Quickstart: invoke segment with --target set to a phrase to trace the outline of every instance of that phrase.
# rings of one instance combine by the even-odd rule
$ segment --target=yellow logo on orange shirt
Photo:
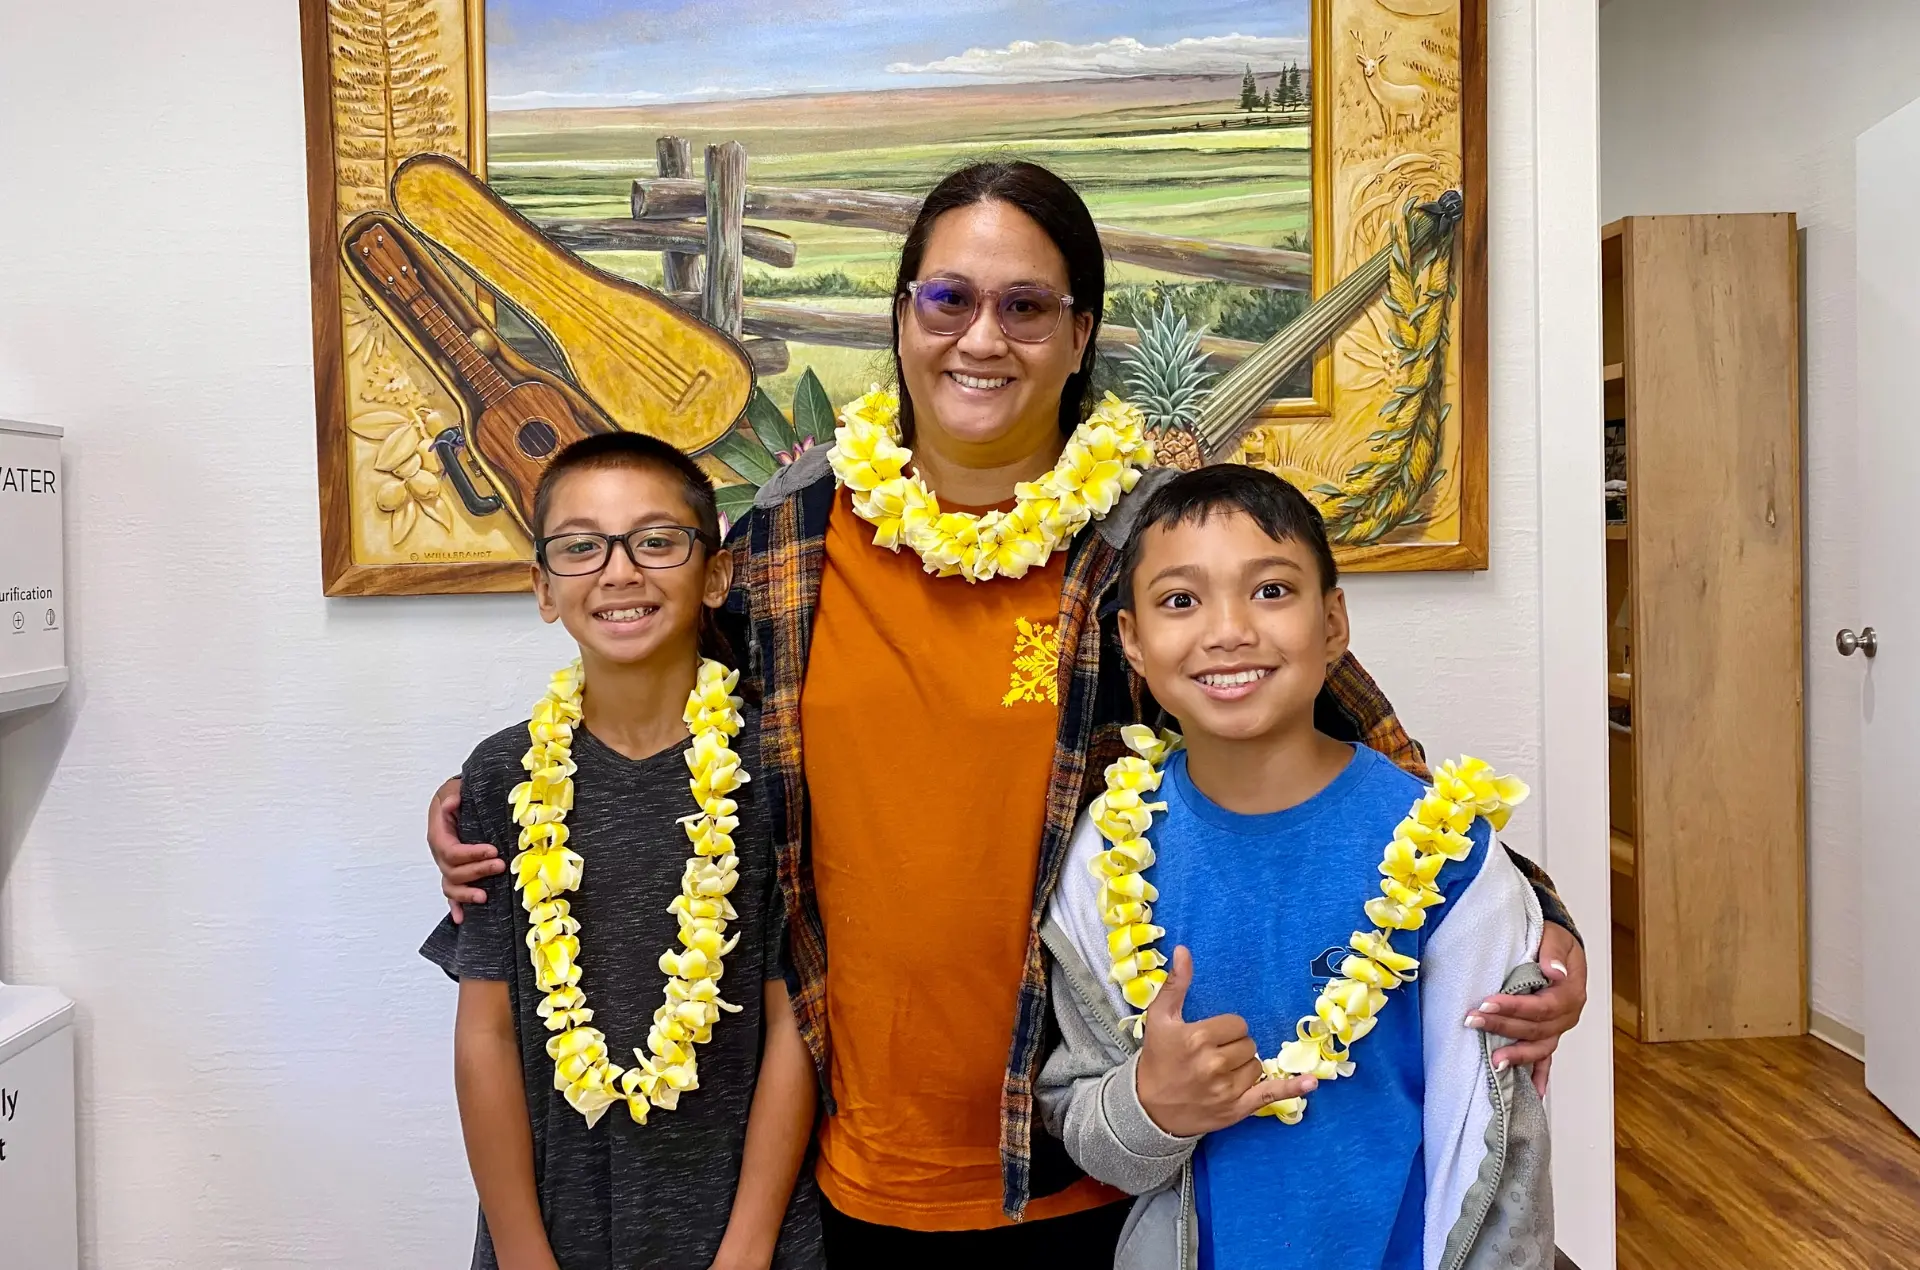
[[[1017,619],[1009,690],[1001,701],[1007,708],[1022,702],[1059,704],[1057,666],[1059,642],[1056,625],[1034,623],[1023,617]]]

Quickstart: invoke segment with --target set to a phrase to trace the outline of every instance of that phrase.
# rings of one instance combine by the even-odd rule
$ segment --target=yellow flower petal
[[[1151,1003],[1166,979],[1166,971],[1157,968],[1141,974],[1125,982],[1122,986],[1123,998],[1142,1011]]]
[[[1147,949],[1116,959],[1110,968],[1110,978],[1116,983],[1125,984],[1134,979],[1159,970],[1168,964],[1166,957],[1156,950]]]
[[[1113,929],[1108,936],[1109,955],[1117,960],[1146,947],[1166,933],[1163,928],[1151,924],[1139,923]]]

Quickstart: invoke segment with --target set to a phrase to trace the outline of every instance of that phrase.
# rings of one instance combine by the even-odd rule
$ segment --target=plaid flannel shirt
[[[837,489],[822,447],[809,452],[763,487],[752,514],[734,529],[735,583],[724,611],[723,626],[761,695],[761,779],[768,783],[780,883],[787,908],[789,983],[800,1029],[812,1055],[828,1112],[832,1115],[826,999],[827,948],[811,870],[808,798],[802,761],[801,700],[825,558],[825,536]],[[1150,471],[1118,510],[1076,538],[1069,550],[1059,610],[1060,713],[1014,1037],[1003,1082],[1000,1145],[1004,1211],[1018,1220],[1032,1195],[1056,1193],[1080,1175],[1058,1143],[1043,1133],[1034,1141],[1034,1085],[1049,1036],[1048,982],[1039,932],[1078,815],[1100,790],[1088,777],[1125,753],[1120,729],[1159,713],[1120,653],[1112,599],[1130,506],[1136,509],[1151,486],[1172,473]],[[1428,776],[1423,750],[1405,733],[1384,694],[1349,653],[1331,669],[1316,710],[1316,725],[1333,736],[1365,743],[1418,777]],[[1514,859],[1539,892],[1546,918],[1572,929],[1572,922],[1544,872],[1518,854]],[[957,595],[963,595],[966,583],[943,581]]]

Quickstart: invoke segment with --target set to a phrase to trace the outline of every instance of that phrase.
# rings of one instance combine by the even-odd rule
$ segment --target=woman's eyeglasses
[[[1073,306],[1073,297],[1039,285],[1021,285],[998,290],[978,288],[962,280],[939,278],[908,282],[907,288],[918,323],[927,334],[943,337],[958,336],[971,327],[983,302],[992,302],[1000,331],[1010,340],[1023,343],[1044,343],[1056,333],[1066,312]]]
[[[688,526],[661,525],[638,528],[622,536],[578,531],[539,538],[535,544],[537,560],[549,573],[558,576],[583,576],[601,573],[612,558],[614,544],[619,542],[634,566],[645,569],[670,569],[684,564],[690,559],[695,541],[707,541],[707,536],[697,528]]]

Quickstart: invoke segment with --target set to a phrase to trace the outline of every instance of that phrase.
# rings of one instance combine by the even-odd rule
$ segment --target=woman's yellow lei
[[[1485,816],[1497,831],[1530,791],[1518,778],[1499,776],[1482,760],[1464,757],[1440,766],[1429,787],[1395,828],[1380,867],[1382,896],[1366,901],[1363,912],[1376,929],[1352,933],[1349,952],[1315,1001],[1314,1013],[1299,1019],[1296,1039],[1283,1045],[1277,1057],[1260,1060],[1267,1079],[1310,1075],[1323,1082],[1352,1074],[1351,1046],[1372,1030],[1388,991],[1418,976],[1418,961],[1392,948],[1389,931],[1420,929],[1427,909],[1445,902],[1434,882],[1445,863],[1466,858],[1473,846],[1466,834],[1475,816]],[[1088,866],[1100,885],[1098,902],[1108,933],[1111,977],[1127,1002],[1143,1012],[1165,982],[1167,958],[1151,945],[1167,932],[1150,921],[1157,891],[1143,876],[1156,857],[1146,837],[1154,814],[1167,806],[1144,798],[1160,786],[1164,761],[1182,745],[1179,735],[1133,724],[1122,731],[1132,753],[1107,766],[1105,790],[1088,809],[1093,823],[1109,844]],[[1268,1104],[1258,1112],[1295,1125],[1305,1113],[1305,1097]],[[1137,1035],[1143,1015],[1132,1019]]]
[[[913,452],[899,443],[897,393],[877,386],[842,410],[829,459],[838,482],[853,491],[854,512],[875,527],[874,544],[897,552],[903,543],[918,554],[928,572],[977,582],[1003,575],[1016,579],[1066,546],[1082,527],[1110,511],[1121,495],[1132,489],[1153,456],[1142,413],[1110,392],[1071,436],[1054,468],[1039,480],[1017,484],[1013,509],[982,514],[942,512],[937,496],[918,476],[905,473]]]
[[[731,835],[738,825],[737,805],[730,795],[749,779],[729,744],[742,725],[740,699],[731,695],[739,675],[714,660],[703,660],[683,715],[693,734],[687,757],[692,795],[701,810],[680,820],[694,848],[670,908],[679,921],[678,949],[664,952],[658,965],[667,976],[664,1003],[654,1014],[645,1052],[635,1049],[636,1066],[624,1070],[610,1061],[605,1035],[589,1025],[594,1015],[580,986],[580,924],[563,895],[581,886],[584,860],[567,847],[566,817],[574,802],[571,740],[582,717],[584,674],[578,659],[555,674],[528,727],[532,743],[522,762],[531,778],[511,791],[512,816],[522,829],[512,871],[530,920],[527,938],[538,988],[547,994],[537,1011],[553,1035],[545,1048],[555,1064],[555,1086],[592,1127],[614,1102],[624,1101],[634,1121],[645,1124],[649,1105],[674,1110],[680,1094],[698,1088],[695,1046],[708,1040],[721,1011],[739,1010],[718,996],[724,958],[739,940],[725,938],[727,923],[738,916],[727,897],[739,880]]]

